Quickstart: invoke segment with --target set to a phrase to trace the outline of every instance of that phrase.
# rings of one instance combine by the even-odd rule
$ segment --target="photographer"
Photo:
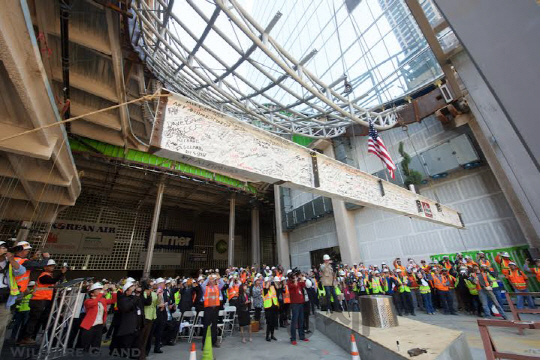
[[[28,259],[28,256],[32,248],[28,242],[24,241],[19,241],[14,247],[11,252],[15,254],[14,258],[19,264],[24,266],[26,270],[24,274],[19,275],[15,277],[18,287],[21,292],[25,292],[29,283],[32,270],[40,270],[47,266],[48,261],[50,257],[49,253],[46,252],[42,254],[39,250],[35,252],[31,259]]]
[[[292,315],[291,324],[291,343],[296,346],[296,330],[297,328],[300,341],[310,341],[304,337],[304,305],[305,300],[303,291],[305,287],[305,278],[297,268],[290,273],[287,285],[289,290]]]
[[[333,312],[331,304],[333,298],[333,305],[336,311],[340,312],[340,308],[338,304],[338,300],[337,296],[335,292],[334,284],[335,278],[335,271],[331,260],[329,255],[325,254],[323,257],[324,263],[320,266],[321,276],[321,281],[323,286],[324,286],[327,303],[327,311]]]
[[[8,251],[6,242],[0,240],[0,353],[1,353],[7,327],[10,321],[12,315],[10,309],[11,305],[16,301],[19,291],[16,280],[16,277],[26,274],[26,268],[18,262],[15,259],[12,253]]]

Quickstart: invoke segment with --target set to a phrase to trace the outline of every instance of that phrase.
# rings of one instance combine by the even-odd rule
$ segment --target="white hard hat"
[[[215,272],[219,272],[219,269],[215,269]]]
[[[510,257],[508,252],[503,252],[502,255],[504,257]]]
[[[156,284],[163,283],[165,282],[165,279],[164,279],[160,277],[161,278],[156,279]]]
[[[287,274],[291,273],[292,271],[290,268],[287,272]]]
[[[375,269],[374,274],[379,274],[379,272],[380,271],[376,270]]]
[[[517,264],[513,262],[509,262],[509,265],[515,265]]]
[[[323,256],[323,260],[327,261],[325,260],[330,260],[330,256],[327,254],[326,254]]]
[[[394,270],[397,272],[401,272],[403,270],[399,269]]]
[[[133,282],[126,282],[122,289],[123,289],[123,292],[125,292],[131,287],[135,285]]]
[[[22,246],[23,248],[23,250],[28,250],[33,248],[30,245],[27,241],[21,241],[17,243],[16,246]]]
[[[126,283],[131,282],[135,282],[135,279],[131,277],[129,277],[126,279]]]
[[[384,272],[389,272],[389,270],[385,268],[383,271]]]
[[[276,269],[274,266],[270,269],[272,270]]]
[[[382,265],[386,265],[386,262],[383,261],[381,264]]]
[[[266,277],[265,276],[264,281],[267,282],[271,281],[271,278],[270,277]]]
[[[268,266],[266,266],[266,270],[270,270],[270,267]]]
[[[189,280],[185,279],[182,281],[182,284],[188,283],[186,282]]]
[[[4,243],[5,244],[7,243],[4,241],[0,241],[0,246],[3,246],[4,244],[4,248],[5,247]]]
[[[306,288],[311,288],[313,285],[311,281],[312,280],[306,279]]]
[[[53,259],[49,259],[47,262],[47,265],[45,266],[56,265],[56,263]]]
[[[166,284],[170,284],[171,282],[170,278],[169,280],[168,278],[165,282]]]
[[[204,280],[204,277],[203,276],[199,276],[197,280],[198,281]]]
[[[344,276],[345,274],[346,273],[342,270],[340,270],[339,273],[340,276]]]
[[[103,289],[103,285],[101,283],[97,282],[98,283],[94,283],[90,288],[90,292],[91,291],[98,289]]]
[[[34,281],[30,281],[28,284],[29,287],[33,286],[37,283]]]

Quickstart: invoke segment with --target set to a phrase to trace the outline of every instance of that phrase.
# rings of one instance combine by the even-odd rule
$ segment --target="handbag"
[[[255,320],[252,320],[251,323],[251,331],[254,332],[259,332],[260,328],[260,322]]]

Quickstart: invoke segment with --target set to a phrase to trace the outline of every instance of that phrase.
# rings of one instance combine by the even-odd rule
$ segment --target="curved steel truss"
[[[284,134],[299,134],[314,138],[331,138],[343,134],[348,126],[355,122],[367,126],[370,119],[379,130],[389,129],[397,123],[396,109],[366,109],[358,104],[363,97],[351,98],[346,74],[330,83],[325,83],[308,69],[307,64],[317,54],[317,50],[313,50],[301,59],[295,59],[269,34],[282,15],[279,11],[264,28],[234,0],[215,0],[213,12],[209,14],[198,7],[202,3],[192,0],[184,0],[206,24],[202,32],[190,28],[190,19],[173,12],[174,0],[155,0],[152,8],[143,0],[136,0],[133,4],[134,18],[131,22],[131,37],[133,45],[154,75],[169,88],[233,116],[275,133]],[[223,42],[228,48],[237,53],[237,61],[226,62],[215,46],[216,41]],[[235,36],[216,25],[216,19],[221,15],[227,17]],[[274,68],[270,69],[254,59],[254,54],[263,54],[273,62]],[[252,75],[256,71],[258,78],[263,77],[265,85],[259,86],[245,76],[247,65]],[[286,93],[289,101],[285,102],[276,95],[276,90]],[[242,48],[238,35],[239,33],[250,46],[246,49]],[[214,64],[219,64],[220,69],[215,69]],[[213,43],[209,45],[211,35]]]

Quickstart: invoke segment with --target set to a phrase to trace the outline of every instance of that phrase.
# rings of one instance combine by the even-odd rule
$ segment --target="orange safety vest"
[[[419,287],[416,277],[414,274],[410,274],[408,275],[409,283],[409,288],[414,289],[418,289]]]
[[[446,285],[447,279],[445,276],[441,275],[434,275],[433,277],[434,287],[439,290],[442,291],[449,291],[449,287]]]
[[[247,279],[247,275],[246,273],[242,273],[240,277],[241,278],[241,282],[244,283],[245,283]]]
[[[405,267],[401,265],[397,265],[397,263],[394,264],[396,270],[399,269],[401,269],[402,273],[406,273],[406,269]]]
[[[53,288],[54,284],[44,284],[40,281],[42,277],[48,275],[48,276],[52,276],[52,272],[48,272],[44,271],[40,275],[37,281],[37,283],[36,288],[35,288],[33,293],[32,300],[52,300],[53,294]]]
[[[238,297],[239,293],[239,286],[232,286],[234,287],[229,287],[227,291],[227,295],[229,300],[234,299],[232,298]]]
[[[487,274],[485,273],[481,273],[484,279],[486,285],[487,284],[489,283],[487,276]],[[477,290],[481,290],[481,288],[480,284],[476,284],[476,288]],[[477,273],[473,273],[472,276],[476,278],[478,278],[478,274]]]
[[[20,292],[25,292],[28,286],[28,284],[30,280],[30,274],[31,272],[32,271],[28,270],[23,274],[15,277],[15,280],[19,288]],[[25,258],[15,257],[15,260],[18,264],[23,265],[28,259]]]
[[[517,269],[513,271],[510,271],[509,275],[507,276],[510,281],[515,288],[519,290],[525,290],[527,287],[527,277],[521,270]]]
[[[452,268],[452,265],[450,261],[443,261],[443,264],[446,269],[449,270]]]
[[[540,281],[540,268],[530,268],[531,273],[536,275],[536,278],[539,283]]]
[[[493,272],[493,269],[489,260],[480,259],[479,263],[481,264],[479,265],[483,265],[486,266],[489,270],[489,271]]]
[[[215,286],[206,286],[204,297],[204,307],[216,307],[220,306],[219,291],[219,289],[217,285],[213,285]]]
[[[509,275],[510,271],[509,263],[512,261],[509,259],[505,259],[497,255],[495,259],[500,265],[501,267],[501,271],[505,276]]]
[[[283,301],[285,304],[289,304],[290,302],[290,295],[288,287],[288,285],[285,285],[285,290],[283,294]]]
[[[448,275],[448,279],[450,283],[450,287],[448,288],[453,289],[455,288],[455,286],[456,278],[451,275]]]

